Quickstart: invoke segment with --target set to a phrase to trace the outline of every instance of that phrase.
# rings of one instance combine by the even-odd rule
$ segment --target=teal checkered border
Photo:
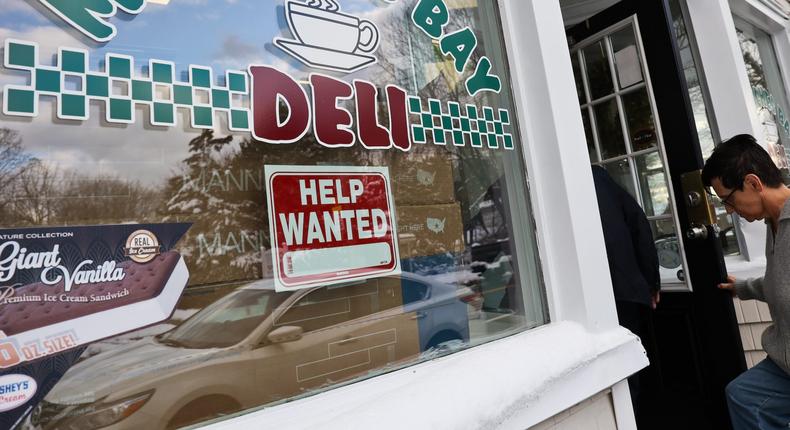
[[[176,108],[183,108],[190,112],[192,127],[208,129],[214,127],[215,112],[224,112],[228,118],[229,129],[233,131],[250,131],[250,109],[234,105],[249,97],[249,80],[246,71],[227,71],[225,75],[226,86],[216,85],[212,69],[208,67],[189,65],[188,81],[183,82],[175,80],[175,63],[154,59],[148,60],[148,77],[136,75],[134,59],[126,55],[107,53],[105,57],[104,71],[89,71],[89,52],[83,49],[59,48],[56,66],[40,65],[38,43],[7,39],[5,43],[4,63],[6,68],[30,72],[30,86],[6,85],[2,111],[7,115],[37,117],[40,96],[54,96],[57,100],[57,116],[61,119],[87,120],[89,116],[89,101],[98,100],[105,103],[106,121],[112,123],[135,123],[135,106],[140,105],[149,105],[150,123],[157,126],[176,126]]]
[[[443,110],[442,102],[436,99],[428,99],[428,105],[426,111],[420,98],[412,96],[409,100],[409,111],[411,115],[411,130],[414,143],[427,143],[429,138],[436,144],[443,145],[450,143],[456,146],[464,146],[496,148],[514,149],[513,137],[510,131],[510,116],[508,111],[504,109],[499,109],[496,116],[493,108],[487,106],[482,108],[481,113],[475,105],[466,104],[463,109],[459,103],[450,101],[446,103],[447,110]]]
[[[136,75],[134,57],[112,53],[105,54],[104,71],[90,71],[88,50],[72,48],[59,48],[56,66],[39,65],[39,47],[37,43],[11,39],[5,39],[4,64],[6,68],[29,72],[30,85],[5,85],[2,110],[5,115],[33,117],[38,116],[39,99],[43,96],[54,96],[57,101],[57,115],[59,119],[85,120],[89,119],[89,102],[95,99],[105,104],[105,120],[110,123],[135,123],[136,106],[148,105],[150,124],[157,126],[176,126],[177,108],[189,111],[192,128],[211,129],[215,124],[215,114],[221,112],[227,115],[229,130],[234,131],[250,131],[252,127],[250,109],[240,105],[249,100],[251,88],[249,76],[246,71],[225,71],[225,86],[216,85],[212,67],[189,65],[188,80],[184,82],[175,80],[175,64],[170,61],[149,59],[147,76]],[[408,105],[411,135],[414,143],[445,145],[514,149],[514,145],[509,112],[504,109],[495,110],[487,106],[481,108],[468,104],[464,105],[451,101],[444,104],[436,99],[428,99],[426,107],[420,97],[410,96]]]

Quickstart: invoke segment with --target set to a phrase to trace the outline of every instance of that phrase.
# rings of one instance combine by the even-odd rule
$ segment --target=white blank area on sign
[[[392,260],[392,252],[389,243],[379,242],[367,244],[309,250],[302,250],[289,252],[284,255],[285,274],[289,277],[306,276],[347,271],[390,264]]]

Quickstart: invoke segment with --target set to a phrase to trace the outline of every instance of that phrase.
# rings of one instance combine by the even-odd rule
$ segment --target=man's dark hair
[[[721,142],[715,149],[702,170],[702,180],[705,186],[710,186],[714,178],[720,178],[722,185],[728,189],[743,189],[744,177],[749,174],[756,174],[766,186],[773,188],[779,187],[783,182],[781,173],[766,150],[759,145],[753,136],[746,134],[740,134]]]

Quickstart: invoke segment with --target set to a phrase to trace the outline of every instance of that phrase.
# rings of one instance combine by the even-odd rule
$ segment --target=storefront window
[[[768,150],[777,166],[782,170],[786,182],[790,182],[788,178],[788,162],[786,153],[790,145],[790,122],[786,89],[782,80],[779,66],[771,37],[768,33],[735,16],[736,29],[755,103],[757,110],[757,117],[762,125],[763,137],[768,146]]]
[[[5,61],[0,71],[3,102],[0,130],[0,225],[23,233],[37,227],[155,225],[184,222],[188,229],[178,242],[156,245],[185,261],[189,279],[168,320],[68,350],[77,360],[34,407],[22,412],[22,428],[173,428],[278,403],[372,376],[547,323],[548,319],[518,129],[496,2],[443,1],[447,26],[437,29],[422,21],[418,1],[366,2],[241,0],[224,2],[106,0],[117,13],[106,18],[54,2],[10,0],[0,12]],[[79,242],[84,258],[128,260],[134,244],[122,251]],[[14,326],[0,314],[0,330],[14,336]],[[306,130],[285,136],[303,119]],[[27,283],[13,287],[18,297]],[[41,359],[21,365],[37,367]],[[0,301],[1,308],[19,305]]]

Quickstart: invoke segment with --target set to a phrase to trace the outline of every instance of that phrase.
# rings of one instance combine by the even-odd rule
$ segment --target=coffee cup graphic
[[[308,66],[338,71],[351,72],[370,65],[378,61],[375,57],[367,54],[373,53],[379,45],[379,33],[377,27],[371,22],[339,11],[339,6],[332,0],[310,0],[307,4],[296,1],[288,1],[286,5],[286,19],[292,34],[297,40],[288,40],[281,38],[275,38],[274,43],[283,50],[292,55]]]
[[[375,50],[378,44],[378,30],[370,21],[361,20],[356,17],[338,12],[330,11],[308,6],[300,3],[289,2],[287,11],[290,24],[295,36],[304,44],[317,47],[336,50],[350,53],[357,51],[369,53]]]

